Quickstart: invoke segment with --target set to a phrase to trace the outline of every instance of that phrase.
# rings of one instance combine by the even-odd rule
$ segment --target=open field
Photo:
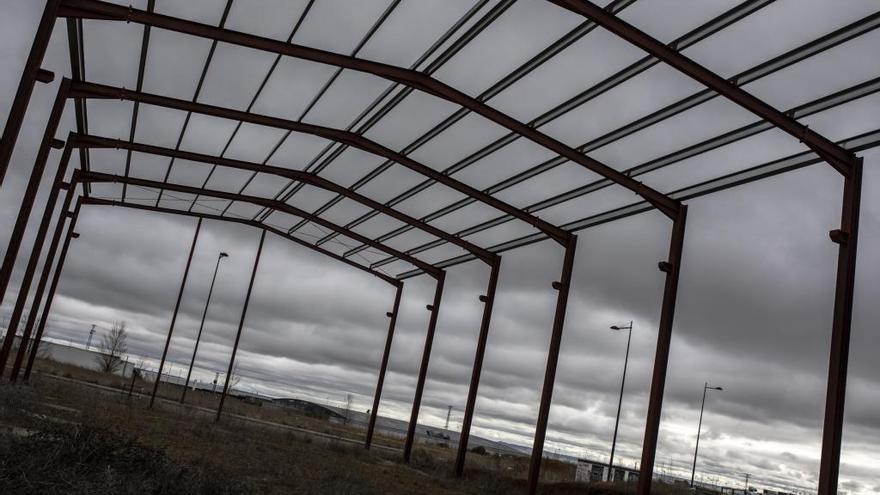
[[[202,407],[213,407],[211,393],[193,394],[186,400],[201,407],[182,406],[165,400],[148,410],[146,397],[128,396],[122,378],[44,362],[29,385],[0,387],[0,493],[197,493],[432,494],[522,493],[528,458],[471,455],[465,480],[455,479],[450,472],[454,449],[420,444],[410,465],[401,464],[397,438],[378,437],[377,442],[386,447],[365,451],[360,443],[364,433],[344,425],[296,414],[279,407],[251,405],[229,397],[222,421],[215,423],[211,411]],[[574,479],[574,466],[547,460],[542,494],[632,493],[635,486],[589,487],[561,481]],[[180,390],[165,386],[165,394],[176,397]],[[135,389],[149,390],[149,383],[135,383]]]

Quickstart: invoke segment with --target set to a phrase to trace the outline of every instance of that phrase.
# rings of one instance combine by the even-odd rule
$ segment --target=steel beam
[[[61,83],[37,154],[15,223],[13,227],[0,271],[0,303],[2,303],[9,284],[31,211],[33,207],[48,159],[57,128],[63,113],[71,81],[65,78]],[[0,377],[3,374],[15,335],[8,331],[0,349]]]
[[[397,285],[392,311],[386,314],[389,318],[389,326],[384,348],[380,364],[376,389],[374,395],[373,406],[370,412],[370,416],[365,439],[365,448],[369,450],[371,446],[381,398],[387,366],[388,362],[401,300],[403,287],[403,281]]]
[[[539,131],[432,77],[421,72],[300,45],[280,41],[231,30],[94,0],[64,0],[58,14],[65,17],[113,20],[139,23],[204,38],[217,40],[241,46],[370,74],[421,90],[426,93],[462,106],[521,136],[635,192],[672,219],[675,215],[680,205],[675,201],[643,184]],[[560,236],[559,243],[565,242]]]
[[[532,127],[539,128],[615,88],[659,63],[653,56],[646,56],[587,88],[572,97],[529,120],[527,124]],[[721,30],[753,14],[776,0],[746,0],[679,37],[670,44],[678,50],[683,50]],[[558,53],[581,36],[598,26],[588,20],[516,70],[516,77],[509,77],[480,94],[477,99],[484,101],[535,68],[538,63]],[[471,153],[444,169],[443,173],[451,175],[462,171],[518,139],[518,134],[508,133]],[[567,161],[565,157],[557,156],[508,178],[484,191],[494,195],[501,189],[512,187],[518,178],[542,173]],[[461,109],[419,137],[413,143],[402,149],[402,153],[408,154],[428,141],[469,113],[468,109]],[[392,207],[431,187],[432,181],[423,181],[413,187],[407,189],[387,202]],[[604,8],[615,13],[635,3],[635,0],[612,1]],[[431,215],[443,215],[472,202],[471,198],[464,198]],[[385,162],[355,184],[361,184],[390,167],[391,163]],[[370,219],[376,213],[367,212],[345,225],[352,228]],[[316,210],[320,214],[339,201],[336,197]],[[382,236],[394,236],[410,228],[403,226]],[[575,148],[582,153],[588,154],[595,149],[582,145]],[[363,249],[362,245],[345,252],[345,257]],[[321,244],[332,238],[333,234],[329,234],[317,242]],[[322,168],[316,167],[315,173]]]
[[[156,379],[154,383],[148,408],[153,406],[160,383],[165,362],[182,299],[193,257],[203,220],[202,217],[198,219],[188,256],[175,305],[161,357]]]
[[[487,89],[476,95],[477,100],[486,101],[494,97],[579,40],[597,26],[590,21],[585,21],[562,36]],[[445,36],[439,40],[410,67],[430,75],[438,70],[484,29],[513,5],[514,0],[502,0],[494,5],[489,11],[471,25],[464,34],[423,68],[419,69],[420,64],[431,55],[435,47],[442,46]],[[356,133],[363,134],[375,125],[414,90],[410,87],[405,87],[376,111],[376,106],[386,97],[384,93],[375,99],[348,128],[354,128],[365,115],[370,118],[356,129]],[[467,108],[461,108],[437,124],[401,149],[402,154],[408,155],[471,113]],[[329,145],[311,160],[305,170],[318,174],[340,156],[346,147],[340,145],[328,154]],[[352,187],[356,189],[382,174],[386,170],[392,166],[393,162],[385,161],[356,182]],[[617,13],[637,0],[614,0],[606,7]],[[299,187],[291,187],[291,182],[277,195],[286,201],[298,191]],[[315,212],[321,214],[343,199],[338,196],[321,205]],[[433,181],[424,181],[414,189],[427,188]],[[454,165],[443,170],[445,174],[451,175],[455,172]],[[460,21],[458,25],[454,26],[446,33],[451,33],[464,22]],[[472,11],[482,7],[481,2],[474,5]],[[305,224],[301,222],[291,229],[296,230]],[[399,202],[400,194],[390,201]],[[323,239],[317,242],[321,244],[327,240]]]
[[[430,178],[461,193],[475,198],[483,203],[513,216],[546,233],[558,242],[562,242],[568,237],[564,231],[553,225],[500,200],[373,141],[352,132],[225,108],[140,92],[136,92],[121,88],[86,82],[74,82],[71,91],[71,98],[118,99],[136,101],[147,104],[197,113],[318,136],[330,140],[344,143],[354,148],[392,160],[413,171]]]
[[[42,252],[43,246],[53,215],[59,192],[62,186],[67,171],[72,150],[68,140],[59,163],[53,183],[48,196],[41,221],[20,286],[7,331],[7,335],[16,335],[19,321],[24,309],[30,289]],[[10,377],[12,383],[17,380],[25,353],[26,345],[20,345],[16,355]],[[25,325],[21,341],[23,344],[29,342],[34,324],[29,320]],[[5,360],[0,359],[0,370],[5,368]],[[38,299],[33,299],[32,308],[38,307]],[[36,317],[32,313],[30,317]]]
[[[433,303],[426,307],[431,312],[430,316],[416,387],[411,414],[404,445],[403,454],[404,461],[408,463],[411,457],[417,425],[422,396],[426,379],[427,373],[440,306],[445,279],[446,271],[441,271],[439,277],[437,277]]]
[[[827,388],[818,490],[818,495],[833,495],[838,493],[838,483],[841,443],[842,439],[853,303],[862,180],[863,159],[859,157],[848,175],[844,177],[844,185],[840,228],[830,232],[831,240],[838,244],[838,260]]]
[[[673,322],[681,263],[687,214],[687,206],[683,206],[679,216],[673,224],[672,233],[667,261],[660,262],[658,266],[666,275],[652,379],[645,432],[642,448],[642,453],[637,491],[638,495],[650,495],[662,407],[671,342]]]
[[[401,259],[418,267],[435,278],[442,272],[431,265],[391,247],[374,241],[364,236],[292,206],[285,203],[258,197],[192,187],[175,184],[94,172],[83,172],[77,169],[73,176],[79,181],[85,183],[103,182],[108,183],[124,183],[149,188],[171,190],[188,194],[208,196],[230,200],[240,201],[268,207],[303,218],[307,218],[318,224],[347,236],[360,242],[369,242],[374,247],[394,256],[400,255]]]
[[[828,139],[788,116],[684,55],[588,0],[548,0],[553,3],[592,20],[604,28],[650,54],[698,82],[765,120],[804,143],[845,176],[853,164],[854,156]]]
[[[487,290],[485,295],[480,296],[480,300],[484,303],[484,308],[476,349],[470,384],[459,438],[459,442],[454,469],[456,476],[461,477],[464,470],[470,432],[480,380],[495,296],[500,268],[501,257],[497,255],[491,268]]]
[[[190,152],[133,142],[88,135],[72,135],[69,141],[73,141],[74,147],[89,148],[111,148],[169,157],[249,171],[270,174],[295,180],[339,194],[352,200],[465,249],[488,264],[495,255],[470,242],[371,199],[322,177],[297,170]]]
[[[553,283],[553,288],[558,291],[556,309],[552,329],[541,399],[539,409],[533,446],[530,460],[527,485],[529,495],[535,495],[538,485],[544,445],[554,384],[564,325],[564,321],[572,277],[574,260],[577,244],[577,236],[571,235],[568,244],[565,249],[561,276],[560,281]]]
[[[823,162],[811,149],[805,151],[750,167],[742,170],[683,187],[668,194],[681,201],[686,201],[790,172]],[[638,201],[568,222],[560,226],[573,233],[653,210],[646,201]],[[867,132],[849,137],[838,142],[840,145],[853,152],[859,152],[880,147],[880,129],[873,129]],[[544,241],[548,237],[536,233],[519,237],[490,246],[491,250],[499,254],[510,250]],[[474,258],[465,254],[435,262],[435,267],[446,268],[468,262]],[[403,280],[421,275],[420,270],[410,270],[397,274],[398,278]],[[457,235],[467,235],[466,232],[458,232]]]
[[[24,377],[24,381],[28,381],[33,367],[44,332],[46,323],[52,307],[60,278],[67,256],[71,241],[75,236],[75,229],[83,198],[79,197],[72,213],[64,210],[59,218],[58,223],[63,228],[65,218],[70,218],[67,233],[57,261],[53,277],[46,300],[43,307],[42,317],[40,319],[35,336],[34,341],[31,346],[29,358],[25,370]],[[73,182],[69,189],[71,191],[76,188]]]
[[[687,159],[742,140],[773,128],[772,124],[759,120],[626,169],[627,175],[635,177],[673,165]],[[857,84],[837,92],[788,109],[785,113],[796,119],[801,119],[880,92],[880,76]],[[660,120],[659,114],[669,118],[692,106],[694,102],[686,104],[692,97],[707,93],[714,95],[710,90],[704,90],[659,111],[591,140],[582,150],[586,152],[601,147],[644,128],[647,123]],[[600,179],[528,205],[524,209],[535,215],[540,211],[597,191],[613,185],[611,181]],[[557,157],[546,161],[485,189],[489,194],[497,194],[562,164],[564,160]],[[474,203],[471,198],[465,198],[420,218],[428,223]],[[457,236],[466,237],[512,220],[505,216],[499,216],[473,226],[456,232]],[[386,242],[410,230],[409,226],[401,226],[375,238],[381,242]],[[407,250],[410,255],[442,245],[441,241],[431,241]],[[343,254],[347,257],[362,250],[364,246],[357,246]],[[361,222],[348,222],[345,227],[354,228]],[[381,260],[372,266],[381,266],[391,261]],[[752,78],[745,77],[738,80],[741,85]],[[674,193],[667,193],[672,198],[683,200]],[[386,203],[393,207],[396,199]],[[708,96],[695,99],[700,102]],[[880,21],[880,13],[875,17]],[[792,52],[799,52],[803,50],[797,49]],[[359,218],[367,218],[366,214]]]
[[[216,414],[215,421],[219,421],[221,416],[223,407],[228,391],[230,383],[230,378],[234,370],[235,359],[251,295],[266,235],[265,229],[261,235],[245,299],[237,332],[227,373],[225,379],[222,393]]]
[[[48,0],[46,4],[31,48],[22,73],[18,87],[8,114],[6,124],[0,142],[0,186],[2,186],[17,139],[20,132],[36,81],[47,83],[52,81],[51,73],[40,68],[44,58],[56,21],[60,0]]]
[[[83,202],[84,205],[93,205],[112,206],[186,216],[241,224],[268,231],[297,244],[329,257],[370,274],[394,286],[398,284],[398,280],[381,272],[373,270],[368,267],[361,265],[330,251],[320,248],[269,225],[256,221],[245,219],[198,212],[131,203],[124,203],[119,201],[90,197],[86,197]]]
[[[24,332],[25,335],[31,335],[38,319],[39,312],[43,299],[55,261],[59,243],[64,232],[64,227],[70,206],[75,193],[75,184],[62,183],[60,188],[67,191],[63,200],[56,223],[52,238],[49,245],[40,278],[35,292]],[[34,338],[34,342],[39,341],[43,334],[39,331]],[[27,368],[23,378],[26,383],[29,377]],[[27,352],[20,348],[16,358],[16,363],[18,360],[18,355]],[[46,209],[51,206],[47,202]]]
[[[182,392],[179,400],[180,404],[184,404],[191,378],[199,346],[210,304],[211,298],[219,269],[220,263],[225,254],[221,252],[216,261],[215,267],[209,288],[205,305],[202,316],[201,321],[194,344],[191,360],[187,373]]]

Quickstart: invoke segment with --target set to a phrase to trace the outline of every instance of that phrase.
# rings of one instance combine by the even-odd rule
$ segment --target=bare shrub
[[[96,358],[101,371],[108,373],[115,373],[123,364],[122,356],[127,352],[127,337],[126,324],[123,320],[114,323],[109,333],[103,336],[100,346],[101,354]]]

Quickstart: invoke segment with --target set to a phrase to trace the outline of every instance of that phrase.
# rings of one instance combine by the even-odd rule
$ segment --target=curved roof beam
[[[426,262],[357,233],[344,228],[324,219],[282,202],[258,197],[162,182],[88,171],[82,171],[78,169],[74,171],[73,180],[84,183],[117,183],[157,189],[164,189],[189,194],[207,196],[235,201],[241,201],[267,207],[309,220],[324,227],[361,242],[368,242],[373,247],[410,263],[435,278],[442,276],[442,270]]]
[[[59,10],[59,17],[85,18],[133,22],[214,40],[371,74],[414,88],[469,109],[505,128],[558,154],[636,193],[671,218],[676,218],[681,206],[679,202],[651,188],[535,129],[422,72],[308,47],[158,14],[95,0],[64,0]]]
[[[262,173],[283,177],[301,182],[342,195],[373,209],[456,245],[464,249],[486,263],[492,263],[496,255],[468,241],[371,199],[322,177],[301,171],[221,157],[178,150],[128,141],[73,133],[68,140],[75,148],[112,148],[138,152],[222,166],[236,169]]]
[[[590,19],[597,24],[714,91],[801,141],[836,169],[844,176],[848,176],[855,163],[855,155],[802,124],[691,59],[616,16],[606,11],[588,0],[547,0],[561,7]]]
[[[494,197],[360,135],[352,132],[247,112],[141,92],[133,91],[122,88],[81,81],[72,81],[69,93],[69,98],[120,99],[186,111],[313,135],[341,143],[396,162],[405,167],[508,214],[531,225],[545,233],[558,242],[564,244],[571,234],[558,227]]]
[[[92,205],[115,206],[162,213],[173,214],[241,224],[268,231],[293,242],[339,261],[370,274],[396,287],[402,284],[401,280],[365,266],[323,248],[314,245],[271,226],[254,220],[231,217],[176,209],[111,200],[89,196],[82,198],[82,205]]]

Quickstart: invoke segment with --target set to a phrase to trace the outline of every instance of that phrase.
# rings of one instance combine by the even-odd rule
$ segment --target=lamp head
[[[230,256],[228,254],[224,252],[220,252],[219,254],[219,258],[222,258]]]

